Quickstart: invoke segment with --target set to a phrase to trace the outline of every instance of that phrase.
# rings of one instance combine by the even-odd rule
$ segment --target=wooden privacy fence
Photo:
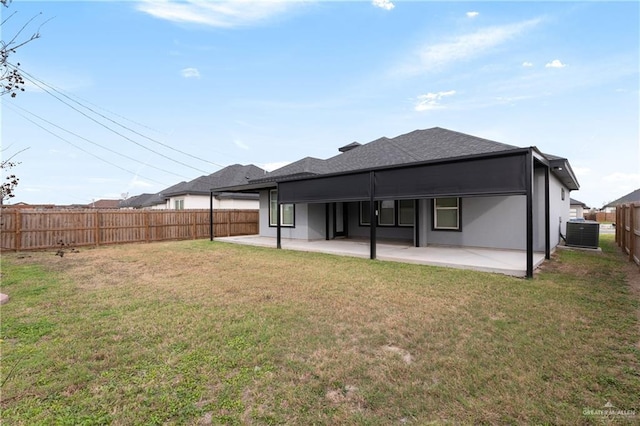
[[[634,262],[640,266],[640,205],[637,205],[633,204],[622,205],[616,207],[616,241],[623,251],[628,254],[629,260]]]
[[[42,211],[11,209],[3,208],[0,212],[0,249],[14,251],[47,249],[61,247],[61,245],[77,246],[92,246],[127,243],[210,238],[210,210],[90,210]],[[214,236],[252,235],[258,233],[258,221],[259,215],[257,210],[215,210],[214,215]]]

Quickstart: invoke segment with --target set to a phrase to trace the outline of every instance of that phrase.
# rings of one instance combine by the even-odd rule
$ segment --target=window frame
[[[365,222],[364,219],[364,213],[362,212],[365,212],[370,216],[370,205],[370,201],[360,201],[359,204],[359,225],[362,226],[371,226],[371,221],[369,216],[369,221]]]
[[[288,203],[286,204],[280,204],[280,227],[295,228],[295,204]],[[277,227],[277,211],[276,213],[276,217],[273,217],[273,208],[272,203],[275,202],[277,207],[277,189],[271,189],[268,196],[269,202],[268,200],[269,206],[268,210],[269,218],[269,227]],[[291,220],[292,220],[290,224],[284,223],[285,217],[284,213],[285,209],[290,207],[292,209]]]
[[[376,200],[376,210],[378,213],[376,222],[378,227],[384,227],[388,228],[393,227],[413,227],[415,223],[415,212],[416,204],[414,199],[407,199],[405,200]],[[393,224],[382,224],[380,221],[381,216],[380,212],[381,208],[381,203],[385,201],[394,201],[393,210]],[[370,226],[370,217],[369,221],[365,221],[365,217],[369,215],[370,201],[359,201],[359,226]],[[412,223],[401,223],[400,214],[400,206],[403,201],[412,203],[412,211],[411,215],[412,219]]]
[[[461,197],[439,197],[432,199],[432,230],[435,231],[462,232],[462,201]],[[457,210],[457,227],[448,227],[438,226],[437,221],[438,210]],[[437,207],[437,199],[456,199],[457,203],[456,207]]]
[[[178,199],[174,199],[174,210],[184,210],[184,201],[186,201],[182,198]]]
[[[413,227],[415,224],[415,217],[416,201],[412,199],[407,199],[405,200],[397,200],[397,226],[402,227]],[[402,202],[407,202],[411,203],[411,223],[402,223],[402,213],[401,215],[402,207]]]
[[[381,227],[392,227],[396,226],[396,211],[397,213],[396,204],[396,200],[379,200],[376,207],[378,212],[377,219],[377,225]],[[391,223],[381,223],[383,206],[384,203],[389,203],[393,206],[391,207],[392,211],[391,217],[392,219]],[[385,209],[389,209],[389,207],[384,207]]]

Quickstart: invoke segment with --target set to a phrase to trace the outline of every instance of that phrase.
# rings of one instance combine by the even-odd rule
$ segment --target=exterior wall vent
[[[599,223],[594,221],[568,221],[566,229],[567,234],[566,237],[566,245],[571,246],[598,249],[599,244]]]

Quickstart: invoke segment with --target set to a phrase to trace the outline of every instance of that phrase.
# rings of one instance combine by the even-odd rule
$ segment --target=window
[[[414,226],[414,200],[402,200],[398,201],[392,200],[384,200],[382,201],[376,201],[377,217],[377,224],[381,226]],[[370,201],[363,201],[359,203],[360,210],[359,213],[359,224],[362,226],[370,226]]]
[[[174,201],[174,209],[177,210],[183,210],[184,208],[184,199],[177,199],[175,200]]]
[[[433,222],[433,228],[436,230],[460,230],[460,198],[436,198],[433,203],[434,207]]]
[[[414,200],[400,200],[398,203],[398,226],[413,226],[415,217],[414,208]]]
[[[281,221],[280,226],[291,227],[295,226],[295,209],[294,204],[282,204],[280,207],[280,217]],[[269,222],[270,226],[277,226],[277,190],[271,190],[269,193]]]
[[[363,201],[365,202],[360,202],[360,225],[370,225],[370,202],[368,201]]]
[[[379,202],[378,207],[379,212],[378,215],[378,224],[382,226],[391,226],[395,225],[395,200],[384,200]]]

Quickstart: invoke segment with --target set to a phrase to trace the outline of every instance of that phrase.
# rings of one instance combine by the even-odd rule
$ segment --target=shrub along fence
[[[629,257],[629,261],[633,261],[640,266],[640,205],[637,205],[633,204],[621,205],[616,207],[616,241],[618,245]]]
[[[57,248],[64,246],[92,246],[127,243],[210,238],[210,210],[72,210],[40,211],[3,208],[0,212],[0,249],[18,251]],[[257,210],[214,210],[214,236],[228,236],[257,234],[259,215]]]

